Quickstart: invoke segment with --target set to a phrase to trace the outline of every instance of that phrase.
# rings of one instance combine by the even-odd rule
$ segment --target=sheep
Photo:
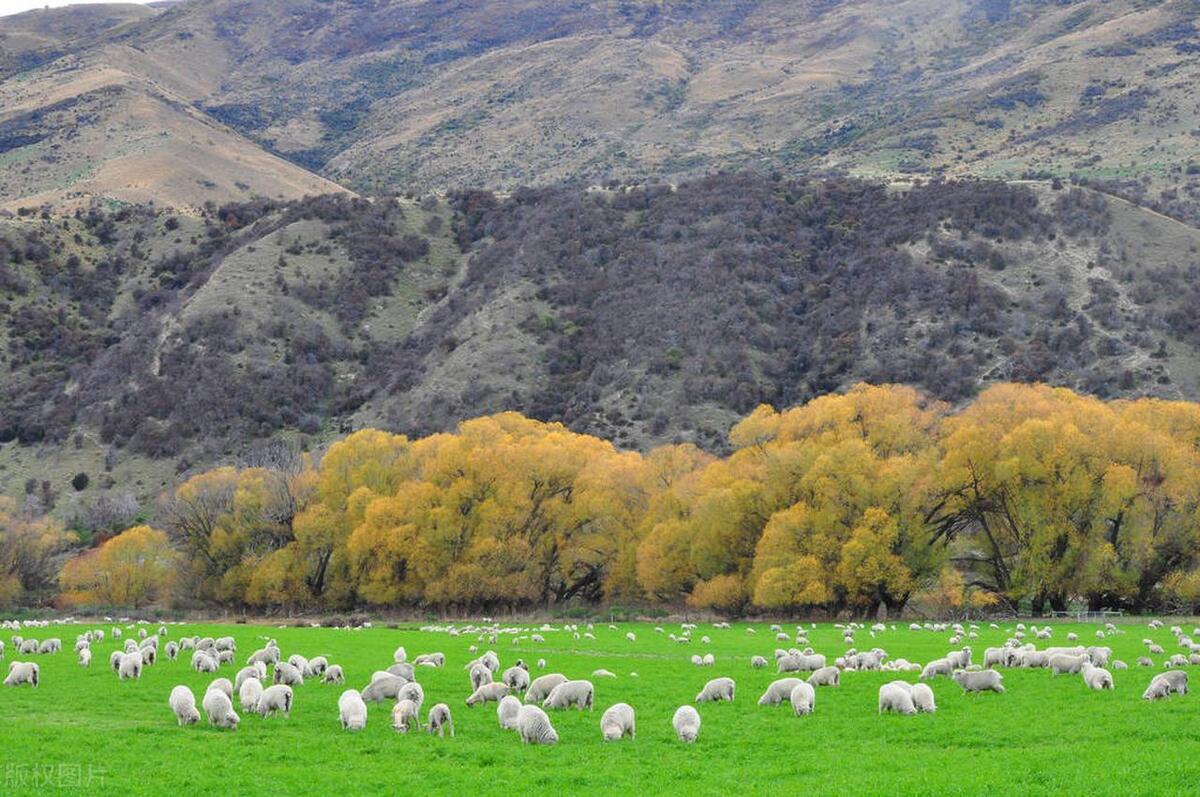
[[[1150,667],[1154,666],[1152,660],[1148,657],[1144,656],[1140,656],[1136,661],[1138,666],[1146,667]]]
[[[1114,684],[1113,679],[1108,670],[1096,666],[1087,661],[1081,668],[1081,674],[1084,682],[1089,689],[1097,690],[1114,689]]]
[[[795,716],[811,714],[814,710],[815,704],[815,689],[811,684],[805,681],[800,681],[792,690],[789,696],[789,700]]]
[[[315,678],[321,676],[329,666],[326,656],[318,656],[309,660],[303,674],[305,678]]]
[[[964,646],[960,651],[952,651],[946,654],[945,660],[949,662],[954,669],[966,669],[971,665],[972,649],[968,646]]]
[[[124,654],[120,651],[113,651],[110,656],[110,667],[114,673],[119,673],[120,662]]]
[[[5,686],[19,686],[23,684],[28,684],[35,688],[39,687],[40,679],[40,668],[37,663],[14,661],[10,663],[7,676],[3,682]]]
[[[476,662],[471,668],[469,672],[469,677],[473,690],[481,686],[494,680],[492,670],[481,662]]]
[[[922,670],[919,677],[922,681],[931,679],[939,675],[951,676],[954,670],[952,663],[948,660],[943,658],[934,660],[926,664]]]
[[[415,670],[414,665],[407,663],[400,663],[391,665],[385,672],[405,678],[407,680],[414,680],[415,676]]]
[[[497,715],[500,728],[506,730],[515,730],[518,726],[517,718],[522,705],[520,700],[516,697],[511,695],[507,695],[500,699],[497,708]]]
[[[672,717],[672,725],[680,741],[687,743],[694,743],[698,736],[701,724],[700,716],[694,707],[687,704],[678,708]]]
[[[470,695],[466,700],[466,704],[469,708],[482,703],[491,702],[497,702],[502,698],[508,694],[509,688],[503,682],[492,682],[494,683],[483,684]]]
[[[345,684],[345,678],[343,670],[340,665],[330,665],[325,671],[321,677],[321,683],[326,683]]]
[[[168,660],[172,661],[176,660],[179,652],[179,647],[177,643],[171,640],[165,647],[165,653]]]
[[[251,654],[247,661],[248,664],[254,664],[258,662],[268,665],[273,665],[279,662],[280,656],[279,648],[268,646]]]
[[[516,729],[523,744],[533,744],[552,745],[558,742],[558,735],[552,724],[548,715],[538,706],[526,703],[519,708],[516,719]]]
[[[411,730],[416,730],[420,727],[417,704],[411,700],[404,699],[398,701],[392,710],[392,728],[399,733],[407,733]]]
[[[399,692],[408,682],[401,677],[385,674],[382,678],[373,679],[369,685],[360,692],[364,702],[380,702],[386,700],[396,699]]]
[[[1188,676],[1186,672],[1179,670],[1173,670],[1157,674],[1152,680],[1152,684],[1156,681],[1166,683],[1169,687],[1171,692],[1186,695],[1188,692]]]
[[[524,691],[530,686],[530,680],[528,672],[523,668],[518,666],[514,666],[506,669],[502,677],[502,683],[508,687],[511,691]]]
[[[402,687],[397,694],[397,700],[411,700],[417,705],[418,709],[423,705],[425,696],[423,689],[420,684],[414,681],[406,684]]]
[[[1128,664],[1122,660],[1116,659],[1111,662],[1111,668],[1114,670],[1128,670]]]
[[[1002,647],[990,647],[985,649],[983,666],[986,668],[991,668],[995,666],[1007,666],[1009,659],[1010,649]]]
[[[836,687],[840,685],[840,672],[836,666],[826,666],[815,671],[807,678],[807,683],[813,686],[831,686]]]
[[[697,695],[694,702],[709,702],[734,701],[735,687],[735,682],[732,678],[722,677],[709,680]]]
[[[563,675],[559,673],[552,673],[540,676],[531,682],[525,694],[525,701],[528,703],[539,703],[546,698],[553,689],[559,685],[566,682],[567,678]]]
[[[261,680],[261,675],[256,666],[247,666],[240,669],[237,673],[234,680],[234,691],[240,691],[241,686],[247,679],[252,678]]]
[[[891,682],[880,687],[878,694],[878,713],[892,712],[907,715],[917,714],[911,692],[911,686],[903,682]]]
[[[712,666],[715,662],[715,656],[711,653],[707,653],[702,657],[701,662],[702,666]]]
[[[236,730],[240,722],[240,717],[234,712],[231,700],[225,693],[219,690],[211,690],[206,692],[202,701],[202,706],[208,717],[208,724]]]
[[[633,708],[625,703],[617,703],[606,710],[601,717],[600,724],[602,736],[605,741],[617,741],[627,735],[632,739],[636,739],[635,714]]]
[[[393,657],[394,663],[405,663],[407,660],[407,653],[405,647],[401,644],[394,652]]]
[[[43,655],[48,654],[56,654],[60,652],[62,646],[61,639],[57,638],[50,638],[41,642],[38,648],[38,653]]]
[[[758,700],[758,706],[777,706],[789,699],[791,693],[797,684],[802,682],[801,678],[790,677],[774,680]]]
[[[274,683],[283,685],[296,686],[304,685],[304,677],[301,669],[289,662],[280,662],[275,665],[274,670]]]
[[[1045,651],[1028,650],[1020,652],[1019,661],[1019,665],[1024,668],[1045,668],[1049,666],[1049,654]]]
[[[24,655],[37,655],[39,648],[39,642],[35,639],[22,640],[18,645],[18,653]]]
[[[751,663],[752,668],[757,669],[767,668],[768,664],[768,660],[764,657],[760,655],[752,656]]]
[[[427,732],[431,734],[436,731],[439,737],[443,737],[447,727],[451,737],[455,736],[452,716],[449,707],[444,703],[439,703],[431,708],[427,718]]]
[[[224,636],[213,640],[213,647],[218,651],[222,651],[226,650],[236,652],[236,640],[231,636]]]
[[[957,670],[951,676],[963,689],[964,693],[990,691],[1002,694],[1006,691],[1001,683],[1003,676],[995,670],[981,670],[977,671]]]
[[[92,659],[92,652],[90,648],[85,648],[79,651],[79,666],[87,668],[89,667]]]
[[[118,668],[119,680],[134,679],[140,679],[143,666],[143,661],[141,653],[137,651],[123,655]]]
[[[291,686],[284,684],[276,684],[266,688],[258,700],[257,713],[264,718],[274,715],[281,711],[285,717],[289,717],[293,702],[293,691]]]
[[[1168,698],[1173,693],[1169,682],[1156,679],[1152,679],[1142,696],[1144,700],[1156,700]]]
[[[186,685],[177,685],[172,690],[169,697],[169,705],[176,717],[179,726],[191,725],[199,722],[200,718],[193,692]]]
[[[193,655],[191,661],[192,669],[197,672],[208,673],[215,673],[218,669],[218,662],[213,658],[203,651],[197,650]]]
[[[233,684],[226,678],[218,678],[211,682],[207,689],[209,690],[218,689],[224,692],[232,701],[233,691]]]
[[[626,639],[630,642],[636,642],[636,635],[632,632],[626,632]]]
[[[553,688],[542,703],[543,707],[549,709],[563,709],[575,706],[581,710],[585,707],[590,710],[594,710],[594,688],[591,682],[586,680],[573,680],[564,682]]]
[[[256,677],[251,677],[244,680],[238,688],[240,706],[243,712],[256,712],[263,692],[263,686],[261,681]]]
[[[1083,664],[1086,660],[1086,656],[1074,656],[1062,653],[1058,653],[1050,657],[1049,662],[1049,666],[1054,676],[1063,673],[1076,674],[1080,672]]]
[[[936,711],[936,706],[932,689],[926,684],[922,683],[912,684],[910,692],[914,706],[918,712],[925,713],[932,713]]]

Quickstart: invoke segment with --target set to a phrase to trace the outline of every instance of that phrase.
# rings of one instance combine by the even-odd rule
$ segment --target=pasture
[[[1083,645],[1107,644],[1131,669],[1114,671],[1115,691],[1090,692],[1077,674],[1052,677],[1048,670],[1003,670],[1006,694],[966,694],[947,677],[932,680],[938,712],[913,716],[877,715],[877,688],[892,679],[916,680],[918,673],[843,672],[839,688],[818,687],[814,715],[796,718],[788,705],[760,708],[756,699],[776,677],[773,650],[784,646],[766,624],[698,627],[687,645],[669,641],[679,625],[594,624],[595,639],[577,639],[557,622],[540,643],[503,632],[496,642],[415,627],[348,629],[192,624],[168,625],[168,638],[232,635],[237,641],[237,663],[209,676],[189,669],[190,651],[146,668],[139,681],[119,681],[107,660],[121,644],[110,637],[94,645],[93,665],[83,670],[72,650],[77,633],[113,624],[60,625],[22,630],[24,637],[61,637],[65,649],[57,655],[22,656],[6,641],[5,661],[36,661],[41,667],[41,687],[0,688],[0,794],[16,796],[81,791],[91,794],[178,795],[607,794],[992,794],[1168,794],[1194,791],[1200,776],[1200,696],[1192,694],[1154,703],[1140,697],[1165,655],[1150,669],[1135,665],[1148,636],[1172,653],[1180,652],[1168,624],[1158,630],[1130,621],[1102,642],[1094,636],[1099,625],[1055,624],[1053,638],[1037,646],[1065,645],[1072,630]],[[347,672],[346,686],[309,681],[296,688],[291,718],[243,715],[236,733],[201,724],[179,728],[166,700],[173,686],[185,683],[200,700],[214,676],[232,679],[249,654],[275,638],[284,654],[324,655]],[[595,711],[549,711],[561,741],[553,748],[521,744],[516,732],[499,729],[494,702],[470,710],[463,702],[471,691],[464,665],[475,655],[495,649],[503,670],[523,657],[534,676],[552,671],[595,682]],[[410,656],[441,650],[445,667],[416,669],[426,695],[420,718],[438,701],[450,704],[456,728],[455,738],[393,732],[389,702],[370,704],[367,728],[356,734],[340,728],[336,701],[344,688],[366,686],[373,671],[387,667],[400,644]],[[866,628],[857,631],[856,648],[882,647],[891,657],[924,663],[950,651],[949,632],[913,631],[901,623],[872,637]],[[680,744],[671,727],[671,715],[718,675],[735,678],[735,702],[697,704],[703,723],[695,745]],[[603,709],[623,700],[637,710],[637,739],[605,743],[597,726]],[[823,621],[807,634],[812,647],[832,660],[846,650],[840,630]],[[1002,645],[1014,623],[993,629],[984,621],[971,644],[980,663],[985,647]],[[716,658],[712,667],[694,667],[689,657],[708,652]],[[767,670],[750,667],[754,654],[770,660]],[[591,677],[599,667],[613,671],[616,679]]]

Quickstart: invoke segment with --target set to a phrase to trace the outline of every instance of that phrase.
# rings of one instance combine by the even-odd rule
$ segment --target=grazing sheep
[[[919,675],[921,681],[928,680],[939,675],[951,676],[954,671],[953,666],[949,660],[945,659],[937,659],[926,664]]]
[[[38,653],[43,655],[48,654],[56,654],[60,652],[62,647],[61,639],[57,638],[50,638],[41,642],[38,648]]]
[[[697,739],[701,723],[700,716],[694,707],[687,705],[678,708],[673,716],[672,725],[679,739],[686,743],[693,743]]]
[[[1128,664],[1122,660],[1118,659],[1111,662],[1111,668],[1114,670],[1128,670]]]
[[[807,683],[813,686],[831,686],[836,687],[840,685],[840,672],[836,666],[826,666],[815,671],[807,678]]]
[[[396,699],[400,690],[408,683],[405,679],[385,673],[382,677],[375,679],[365,688],[360,692],[365,702],[380,702],[386,700]]]
[[[1049,667],[1055,676],[1061,673],[1078,674],[1081,670],[1083,664],[1087,660],[1085,656],[1074,656],[1067,654],[1060,653],[1051,656],[1049,659]]]
[[[418,730],[420,726],[418,714],[419,709],[416,703],[411,700],[404,699],[397,702],[392,711],[392,726],[395,731],[402,733],[406,733],[411,730]]]
[[[177,685],[172,690],[169,697],[169,705],[176,717],[179,726],[191,725],[199,722],[200,718],[193,692],[186,685]]]
[[[309,660],[303,674],[305,678],[315,678],[321,676],[329,666],[326,656],[318,656]]]
[[[1108,670],[1096,666],[1087,661],[1081,668],[1081,674],[1084,681],[1088,688],[1095,690],[1114,689],[1114,684],[1113,679]]]
[[[502,677],[502,683],[511,690],[516,691],[525,691],[530,686],[530,680],[528,671],[518,666],[514,666],[506,669]]]
[[[630,642],[636,642],[636,635],[632,632],[626,632],[626,639]]]
[[[421,654],[414,659],[413,663],[417,665],[440,667],[444,666],[445,660],[444,654],[440,652],[426,654]]]
[[[1149,657],[1143,656],[1139,656],[1136,662],[1139,666],[1146,667],[1150,667],[1154,666],[1152,661]]]
[[[278,648],[272,646],[268,646],[251,654],[247,661],[248,664],[254,664],[259,662],[271,666],[279,662],[280,656],[280,652]]]
[[[37,655],[39,648],[39,642],[35,639],[30,639],[26,640],[22,640],[19,644],[17,642],[18,653],[22,655]]]
[[[1167,682],[1153,678],[1142,696],[1144,700],[1158,700],[1168,698],[1172,693],[1171,685]]]
[[[40,666],[35,663],[14,661],[9,664],[8,674],[3,683],[7,686],[19,686],[23,684],[28,684],[35,688],[39,687],[40,679]]]
[[[509,690],[508,686],[501,682],[492,682],[494,683],[483,684],[472,693],[466,700],[467,707],[472,707],[476,705],[488,702],[497,702],[502,698],[507,695]]]
[[[415,670],[414,665],[407,663],[394,664],[387,668],[386,672],[390,674],[399,676],[409,680],[415,679]]]
[[[926,684],[922,683],[912,684],[910,692],[914,706],[918,712],[925,713],[932,713],[936,711],[936,706],[932,689]]]
[[[1002,694],[1006,691],[1001,683],[1003,676],[995,670],[981,670],[975,671],[957,670],[951,676],[963,689],[964,693],[990,691]]]
[[[600,721],[600,727],[603,739],[607,741],[617,741],[627,735],[632,739],[636,738],[635,715],[633,708],[625,703],[617,703],[606,710],[603,714]]]
[[[79,651],[79,665],[86,668],[89,667],[92,659],[92,652],[90,648],[84,648]]]
[[[218,678],[211,682],[207,689],[209,691],[214,689],[218,689],[222,691],[232,700],[233,692],[233,684],[226,678]]]
[[[995,666],[1007,666],[1009,659],[1010,649],[1002,647],[990,647],[985,649],[983,666],[986,668],[991,668]]]
[[[760,655],[757,655],[751,658],[751,667],[757,669],[766,668],[768,665],[768,660],[764,657]]]
[[[1152,680],[1152,684],[1156,681],[1167,684],[1170,688],[1170,692],[1186,695],[1188,692],[1188,676],[1186,672],[1179,670],[1174,670],[1157,674]]]
[[[564,682],[553,688],[542,703],[543,707],[549,709],[564,709],[574,706],[580,709],[594,710],[594,688],[591,682],[586,680],[573,680]]]
[[[165,653],[168,660],[172,661],[176,660],[179,652],[179,646],[176,642],[172,641],[165,646]]]
[[[405,647],[401,644],[394,652],[394,663],[403,663],[407,661],[407,655]]]
[[[249,678],[261,680],[261,674],[256,666],[247,666],[239,670],[236,675],[234,681],[234,690],[240,692],[241,685]]]
[[[801,678],[789,677],[776,680],[770,684],[758,701],[759,706],[777,706],[788,700],[792,691],[796,685],[802,682]]]
[[[550,745],[558,743],[558,735],[552,724],[548,715],[539,707],[528,703],[521,706],[518,712],[516,722],[516,728],[523,744],[534,744]]]
[[[488,666],[481,662],[476,662],[471,668],[469,672],[469,677],[473,690],[481,686],[494,680],[492,672]]]
[[[522,705],[520,700],[516,697],[511,695],[506,695],[498,702],[497,713],[500,728],[506,730],[515,730],[518,726],[517,718]]]
[[[345,677],[341,665],[331,665],[326,669],[321,678],[321,683],[326,683],[345,684]]]
[[[293,686],[299,686],[304,684],[304,677],[300,668],[288,662],[280,662],[275,665],[274,670],[274,683],[279,684]]]
[[[238,688],[239,700],[241,708],[243,712],[256,712],[263,692],[263,686],[261,681],[256,677],[251,677],[244,680]]]
[[[397,700],[402,700],[406,699],[411,700],[417,705],[418,709],[424,704],[424,691],[420,684],[414,681],[404,685],[397,694]]]
[[[193,653],[191,661],[192,669],[197,672],[206,673],[213,673],[217,672],[219,666],[217,661],[202,650],[198,650]]]
[[[707,682],[703,688],[697,695],[695,699],[696,703],[709,702],[734,701],[735,683],[732,678],[720,677]]]
[[[878,713],[892,712],[907,715],[915,714],[916,710],[911,693],[911,686],[902,682],[891,682],[880,687],[878,695]]]
[[[140,679],[143,666],[143,660],[140,651],[123,654],[118,669],[119,680],[134,679]]]
[[[279,712],[283,713],[285,717],[290,717],[290,712],[293,702],[293,691],[291,687],[285,684],[276,684],[266,688],[258,700],[257,712],[264,718],[275,715]]]
[[[427,720],[427,731],[431,734],[436,731],[439,737],[443,737],[447,727],[451,737],[454,737],[454,727],[451,713],[449,707],[444,703],[439,703],[431,708]]]
[[[794,715],[798,716],[810,714],[814,711],[815,703],[815,688],[809,683],[801,680],[792,690],[789,696],[789,700],[793,709]]]
[[[208,724],[236,730],[240,722],[240,717],[234,712],[231,700],[225,693],[219,690],[211,690],[206,692],[202,701],[202,706],[208,717]]]
[[[114,673],[119,673],[120,662],[124,654],[120,651],[114,651],[110,656],[110,667]]]
[[[965,669],[971,666],[972,649],[968,646],[964,646],[960,651],[952,651],[946,654],[945,660],[949,662],[954,669]]]
[[[525,694],[525,699],[526,703],[539,703],[546,698],[554,688],[567,681],[566,676],[559,673],[552,673],[540,676],[531,682]]]

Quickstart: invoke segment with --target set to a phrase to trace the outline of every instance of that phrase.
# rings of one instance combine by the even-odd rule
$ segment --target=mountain
[[[295,197],[340,185],[363,192],[550,184],[564,179],[677,180],[727,168],[796,171],[833,169],[870,177],[912,176],[1067,177],[1118,182],[1124,191],[1181,217],[1197,218],[1200,165],[1200,110],[1192,90],[1200,74],[1197,0],[777,0],[588,2],[584,0],[391,0],[252,2],[245,0],[192,0],[86,37],[42,48],[47,61],[19,73],[9,66],[0,94],[8,169],[0,200],[8,205],[94,194],[186,206],[261,195]]]
[[[955,404],[997,381],[1049,381],[1101,395],[1200,396],[1200,327],[1196,323],[1200,230],[1093,190],[1045,183],[947,182],[887,186],[854,179],[789,179],[739,172],[680,183],[593,189],[560,184],[499,195],[481,190],[373,201],[341,195],[223,205],[193,216],[144,205],[56,214],[28,212],[0,222],[0,362],[7,375],[0,387],[0,492],[17,493],[43,481],[61,487],[83,472],[97,489],[122,488],[147,499],[180,472],[245,456],[282,439],[311,448],[351,428],[373,424],[417,434],[452,428],[460,419],[509,408],[640,448],[680,439],[723,451],[730,423],[763,401],[783,407],[863,381],[908,383]]]

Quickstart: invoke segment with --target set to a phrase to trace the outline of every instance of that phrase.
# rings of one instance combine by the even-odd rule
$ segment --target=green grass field
[[[456,738],[397,734],[390,728],[390,703],[371,704],[367,729],[357,734],[340,730],[336,703],[343,687],[309,682],[297,688],[291,719],[244,716],[236,733],[198,726],[178,727],[166,701],[174,684],[190,685],[199,703],[211,676],[194,673],[185,658],[147,668],[140,681],[120,682],[107,666],[113,640],[95,646],[92,668],[81,669],[71,648],[81,625],[28,630],[25,637],[61,637],[66,650],[57,656],[20,657],[6,650],[6,660],[36,660],[41,666],[41,687],[0,688],[0,795],[67,793],[142,795],[201,795],[582,794],[1011,794],[1193,794],[1200,783],[1200,697],[1194,694],[1152,704],[1140,699],[1153,671],[1133,665],[1149,636],[1173,654],[1178,649],[1169,631],[1132,623],[1105,641],[1132,669],[1114,672],[1115,692],[1090,692],[1078,676],[1053,677],[1045,670],[1003,671],[1007,694],[966,695],[947,678],[934,681],[938,712],[908,717],[876,714],[877,687],[887,681],[916,674],[843,672],[841,688],[818,688],[815,715],[794,718],[789,707],[759,708],[756,700],[777,673],[750,668],[751,655],[771,656],[777,644],[768,626],[698,627],[690,644],[675,644],[647,624],[596,625],[594,642],[563,631],[544,632],[544,645],[502,636],[494,647],[504,666],[545,657],[549,671],[587,679],[596,668],[609,668],[618,679],[596,678],[596,711],[549,712],[561,739],[556,747],[523,746],[514,732],[499,729],[494,706],[467,709],[469,646],[489,647],[470,636],[377,627],[358,631],[240,625],[171,625],[169,637],[232,634],[238,642],[238,666],[218,673],[231,679],[246,657],[269,637],[276,638],[284,654],[325,655],[345,668],[349,687],[365,687],[373,670],[386,668],[397,645],[404,644],[410,656],[440,650],[448,657],[444,669],[418,668],[428,707],[446,701],[455,715]],[[857,646],[924,663],[949,651],[949,633],[913,632],[900,625],[873,638],[861,629]],[[669,722],[676,707],[692,701],[707,679],[724,675],[738,682],[735,703],[698,705],[703,723],[696,745],[678,743]],[[604,744],[597,724],[604,708],[623,700],[637,710],[638,738]],[[836,628],[823,622],[808,636],[814,648],[832,658],[846,649]],[[984,624],[972,645],[978,662],[985,646],[1001,644],[1012,624],[995,631]],[[1061,625],[1049,644],[1066,645],[1067,631],[1076,630],[1082,644],[1096,644],[1095,625]],[[715,667],[694,667],[692,653],[713,652]]]

